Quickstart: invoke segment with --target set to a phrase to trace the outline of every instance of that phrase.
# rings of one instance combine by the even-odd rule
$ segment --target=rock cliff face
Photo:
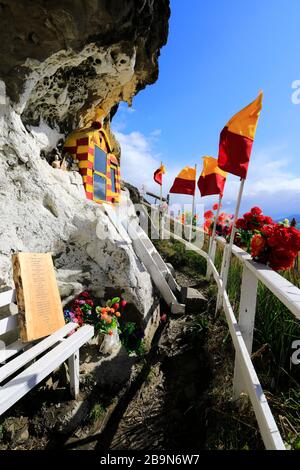
[[[130,246],[120,244],[119,236],[99,206],[85,198],[81,177],[78,173],[53,169],[41,155],[41,151],[53,148],[59,140],[76,127],[90,124],[95,118],[102,118],[108,131],[110,118],[115,113],[120,100],[130,102],[135,93],[157,79],[159,51],[167,39],[169,0],[55,0],[51,1],[0,0],[0,39],[1,43],[0,64],[0,284],[11,284],[11,253],[15,251],[53,251],[62,296],[67,299],[85,287],[90,287],[101,297],[107,287],[122,288],[128,299],[146,316],[151,306],[153,293],[151,281]],[[128,201],[128,192],[123,191],[123,199]],[[109,235],[105,238],[99,235],[104,231]]]

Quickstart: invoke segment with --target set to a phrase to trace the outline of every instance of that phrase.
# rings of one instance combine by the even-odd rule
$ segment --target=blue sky
[[[209,2],[198,0],[171,0],[171,14],[168,43],[161,51],[158,81],[141,92],[134,98],[132,108],[122,103],[112,123],[122,147],[122,177],[140,187],[144,183],[149,190],[159,189],[152,181],[152,175],[162,159],[167,169],[164,187],[164,194],[170,188],[173,178],[183,166],[198,164],[198,177],[202,166],[201,159],[203,155],[217,156],[220,131],[232,115],[255,98],[261,88],[264,92],[264,101],[252,153],[241,210],[245,211],[254,205],[260,205],[266,214],[278,216],[300,212],[300,160],[299,156],[300,112],[300,92],[292,88],[292,83],[300,78],[299,30],[300,0],[253,0],[249,3],[236,0],[213,0]],[[223,205],[226,210],[233,211],[239,179],[231,175],[227,182]],[[214,196],[201,199],[207,209],[215,200]]]

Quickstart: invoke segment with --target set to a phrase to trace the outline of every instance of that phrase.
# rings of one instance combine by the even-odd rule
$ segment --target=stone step
[[[197,290],[193,288],[189,287],[181,287],[180,296],[180,302],[186,305],[186,313],[201,313],[206,308],[207,300],[203,294]]]

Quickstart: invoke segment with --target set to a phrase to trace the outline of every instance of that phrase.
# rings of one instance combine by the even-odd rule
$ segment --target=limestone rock
[[[169,0],[151,1],[153,0],[111,0],[107,1],[87,0],[53,0],[49,2],[38,0],[31,2],[24,0],[1,0],[0,22],[3,26],[0,30],[1,49],[0,54],[0,78],[6,82],[8,96],[27,124],[38,125],[41,117],[52,126],[56,123],[60,128],[65,130],[94,118],[96,108],[101,107],[105,115],[122,100],[130,102],[136,92],[157,79],[158,73],[157,59],[161,48],[166,43],[168,28]]]

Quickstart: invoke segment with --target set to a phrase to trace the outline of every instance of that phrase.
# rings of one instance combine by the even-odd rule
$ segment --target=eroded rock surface
[[[169,10],[169,1],[135,0],[54,0],[50,2],[43,0],[2,0],[0,6],[0,40],[2,45],[0,55],[0,77],[5,81],[8,95],[27,123],[38,124],[41,116],[49,123],[54,124],[65,130],[94,118],[97,107],[102,107],[104,116],[110,112],[111,108],[122,100],[129,102],[138,90],[155,81],[158,75],[158,67],[157,60],[161,47],[165,44],[167,37]]]

